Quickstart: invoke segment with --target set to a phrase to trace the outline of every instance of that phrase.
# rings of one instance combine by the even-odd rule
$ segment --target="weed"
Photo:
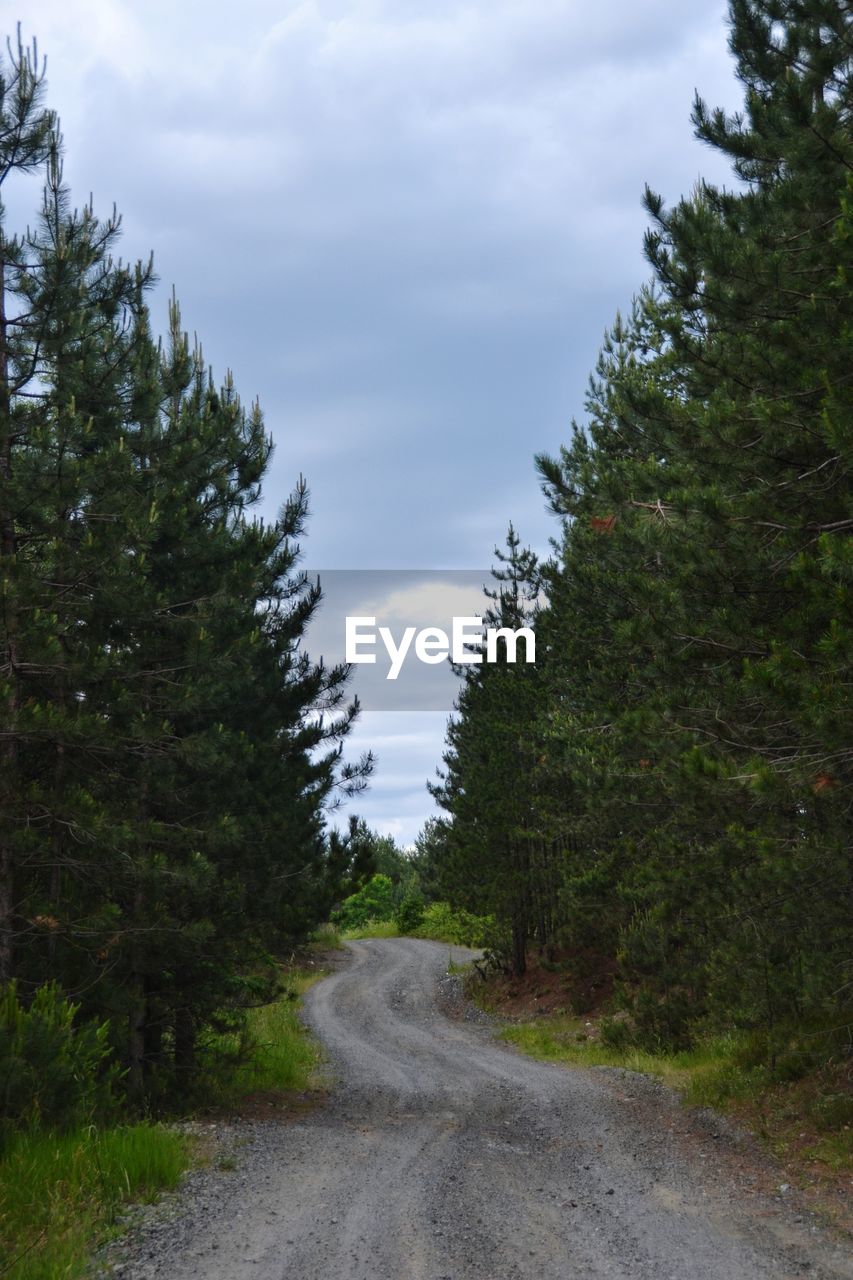
[[[138,1124],[99,1130],[93,1127],[64,1134],[22,1133],[11,1138],[0,1165],[0,1234],[5,1280],[52,1280],[81,1274],[93,1241],[104,1237],[120,1206],[128,1201],[153,1200],[161,1189],[174,1186],[190,1160],[187,1140],[163,1125]]]
[[[831,1180],[853,1168],[853,1099],[850,1092],[849,1067],[834,1059],[807,1073],[797,1058],[797,1072],[791,1069],[792,1054],[778,1054],[775,1061],[762,1054],[760,1041],[753,1033],[737,1031],[702,1039],[689,1049],[658,1054],[632,1046],[621,1022],[603,1020],[600,1038],[593,1027],[574,1018],[551,1016],[546,1021],[506,1026],[501,1037],[535,1058],[584,1067],[613,1066],[656,1076],[681,1093],[687,1104],[733,1112],[739,1120],[761,1136],[776,1154],[809,1181]],[[482,1006],[486,1004],[474,987],[471,992]]]
[[[240,1030],[210,1037],[206,1047],[214,1066],[205,1086],[207,1099],[212,1105],[229,1106],[238,1104],[246,1095],[308,1090],[320,1059],[319,1049],[310,1037],[299,1016],[299,999],[312,984],[324,975],[323,970],[311,972],[288,969],[282,973],[287,985],[276,1000],[248,1011],[245,1026]]]
[[[335,950],[341,948],[342,937],[337,927],[330,922],[328,922],[317,927],[311,935],[309,940],[311,947],[321,950]]]
[[[392,938],[400,936],[396,923],[392,920],[378,920],[372,919],[367,921],[362,925],[346,930],[342,936],[344,940],[358,940],[368,938]]]

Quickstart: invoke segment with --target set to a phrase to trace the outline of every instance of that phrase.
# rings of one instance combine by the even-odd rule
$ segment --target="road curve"
[[[728,1147],[709,1127],[704,1141],[677,1136],[684,1123],[680,1109],[659,1086],[619,1073],[571,1070],[536,1062],[498,1045],[488,1029],[446,1016],[437,1000],[450,953],[464,959],[464,950],[405,938],[350,943],[351,960],[310,992],[305,1016],[327,1050],[334,1081],[328,1103],[266,1135],[213,1214],[196,1209],[175,1234],[174,1247],[161,1246],[125,1275],[168,1275],[174,1280],[554,1280],[782,1280],[787,1277],[851,1277],[853,1268],[842,1250],[788,1211],[781,1200],[758,1192]]]

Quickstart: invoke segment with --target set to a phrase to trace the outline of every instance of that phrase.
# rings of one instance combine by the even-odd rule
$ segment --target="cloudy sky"
[[[26,5],[3,4],[7,32],[19,18],[47,56],[51,105],[60,113],[67,149],[66,176],[76,198],[123,213],[126,257],[155,255],[162,327],[168,291],[176,285],[186,327],[197,332],[217,374],[230,367],[244,399],[259,396],[277,447],[263,508],[273,515],[300,472],[309,478],[313,512],[304,561],[321,570],[469,570],[488,563],[511,518],[525,541],[541,551],[554,531],[537,486],[531,457],[557,448],[577,415],[605,327],[647,277],[642,251],[644,182],[673,200],[702,176],[728,179],[720,160],[693,140],[688,114],[695,88],[713,104],[734,107],[741,101],[727,52],[724,0],[597,0],[242,0],[27,0]],[[432,806],[423,784],[440,759],[445,714],[412,708],[403,698],[397,709],[365,713],[353,747],[374,746],[380,762],[371,791],[357,806],[373,825],[410,841]]]

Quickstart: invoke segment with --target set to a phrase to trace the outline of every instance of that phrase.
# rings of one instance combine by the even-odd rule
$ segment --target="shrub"
[[[600,1026],[602,1044],[616,1051],[626,1051],[635,1046],[635,1031],[631,1024],[623,1018],[603,1017]]]
[[[394,914],[393,889],[391,879],[387,876],[379,874],[374,876],[356,893],[347,898],[337,910],[332,913],[332,922],[345,931],[362,927],[370,920],[383,921],[390,920]]]
[[[420,924],[415,931],[417,936],[469,947],[479,948],[485,945],[485,940],[491,918],[477,916],[460,909],[455,909],[445,902],[432,902],[425,910]]]
[[[66,999],[54,982],[38,988],[28,1008],[21,1004],[14,981],[0,993],[0,1142],[16,1127],[65,1129],[108,1116],[115,1108],[116,1065],[110,1065],[109,1023],[74,1025],[78,1007]]]
[[[425,909],[424,903],[420,895],[411,892],[406,894],[399,906],[395,915],[395,921],[397,928],[401,934],[410,934],[415,932],[419,927],[424,919]]]

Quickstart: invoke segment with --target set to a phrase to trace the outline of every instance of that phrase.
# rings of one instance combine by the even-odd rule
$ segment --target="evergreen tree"
[[[495,662],[484,661],[459,668],[464,681],[456,703],[457,716],[449,723],[442,781],[429,789],[452,820],[441,855],[440,883],[449,900],[460,907],[495,917],[500,928],[492,949],[519,975],[525,971],[527,947],[535,916],[534,843],[536,839],[535,816],[530,787],[533,752],[531,733],[536,694],[536,667],[521,661],[511,662],[504,643]],[[515,630],[535,624],[538,592],[538,566],[532,553],[524,549],[510,524],[505,552],[496,548],[498,589],[488,592],[494,603],[484,616],[485,626]]]
[[[173,299],[167,345],[152,340],[148,311],[152,266],[125,266],[113,256],[120,221],[73,209],[62,181],[61,140],[54,116],[44,111],[36,56],[19,45],[6,72],[0,111],[2,176],[43,168],[45,196],[34,229],[15,239],[1,225],[0,493],[2,612],[0,831],[0,911],[4,940],[1,977],[16,975],[24,996],[53,976],[82,1007],[82,1016],[110,1017],[114,1041],[136,1098],[193,1076],[200,1029],[231,1023],[258,982],[246,977],[270,951],[303,936],[324,913],[328,860],[324,813],[338,795],[364,786],[371,759],[344,766],[341,746],[358,708],[346,699],[346,668],[313,663],[301,643],[321,593],[296,567],[309,501],[302,479],[273,524],[252,517],[272,449],[258,405],[243,408],[229,376],[217,387],[198,347],[191,350]]]
[[[92,587],[111,563],[116,581],[127,567],[123,529],[143,520],[133,487],[123,485],[131,465],[119,433],[133,348],[132,323],[147,276],[143,269],[127,270],[109,258],[119,220],[98,221],[90,208],[71,212],[62,182],[59,137],[55,117],[42,108],[43,72],[37,68],[37,50],[25,50],[19,41],[2,78],[1,179],[44,167],[43,203],[33,230],[15,237],[0,225],[0,429],[3,461],[0,488],[4,663],[2,668],[3,760],[0,805],[0,973],[11,976],[16,947],[45,928],[53,955],[57,922],[52,912],[38,913],[44,883],[56,897],[70,845],[69,834],[90,822],[87,800],[69,774],[69,748],[95,753],[109,730],[91,710],[83,691],[99,661],[92,639]]]
[[[536,681],[505,681],[503,672],[468,675],[448,737],[447,774],[438,795],[450,818],[439,865],[472,910],[496,912],[519,937],[557,937],[575,965],[616,966],[638,1033],[650,1043],[681,1044],[710,1020],[778,1031],[831,1013],[845,997],[851,936],[849,689],[850,677],[850,220],[853,155],[849,5],[833,0],[733,0],[730,43],[745,90],[745,111],[732,117],[695,102],[697,136],[729,157],[740,185],[733,191],[706,183],[668,209],[657,195],[645,196],[653,224],[645,243],[655,280],[608,336],[587,401],[587,418],[557,459],[537,459],[546,494],[562,525],[554,562],[543,569],[548,605],[539,615]],[[531,925],[537,884],[547,909],[541,925]],[[542,853],[538,867],[529,855],[537,840]]]
[[[610,812],[617,821],[597,833],[595,864],[607,859],[620,884],[599,880],[597,892],[630,915],[621,955],[625,974],[645,990],[648,1017],[664,1033],[713,1006],[770,1024],[830,1001],[849,948],[849,753],[844,741],[849,659],[849,592],[843,567],[849,552],[850,507],[848,214],[851,149],[849,15],[844,4],[733,3],[731,43],[746,90],[746,113],[730,119],[697,101],[694,117],[699,136],[730,156],[744,187],[735,193],[704,184],[670,210],[648,193],[654,226],[646,241],[657,287],[642,298],[634,324],[611,345],[592,398],[590,424],[558,462],[539,461],[553,504],[566,514],[560,583],[567,628],[581,629],[574,583],[585,580],[594,594],[592,633],[608,656],[591,657],[585,690],[571,676],[562,736],[569,752],[578,731],[577,708],[590,705],[598,778],[632,779],[625,803]],[[574,637],[569,661],[583,657],[583,643]]]

